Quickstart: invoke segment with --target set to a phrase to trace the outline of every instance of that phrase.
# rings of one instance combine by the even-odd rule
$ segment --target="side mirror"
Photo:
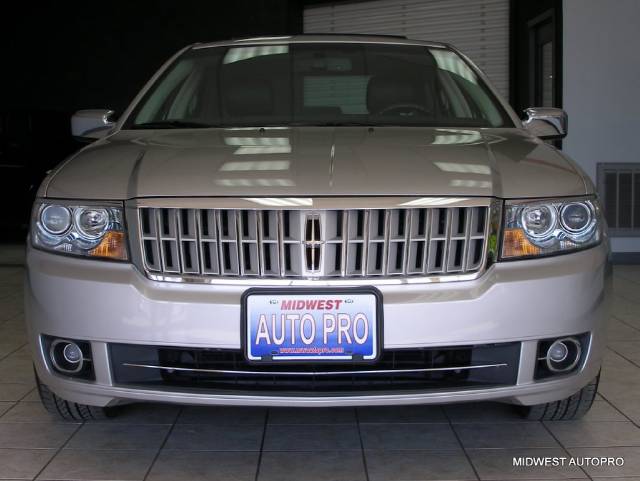
[[[94,140],[99,139],[107,135],[107,134],[116,123],[109,119],[115,112],[111,110],[81,110],[76,112],[71,119],[71,132],[73,137],[82,140]]]
[[[568,122],[568,117],[565,111],[557,108],[539,107],[533,107],[525,110],[527,117],[523,122],[523,127],[535,136],[544,140],[564,138],[567,134]]]

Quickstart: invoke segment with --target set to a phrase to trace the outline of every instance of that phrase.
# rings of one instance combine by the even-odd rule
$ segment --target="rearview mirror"
[[[524,128],[534,135],[544,140],[553,139],[559,139],[564,138],[567,134],[568,118],[566,113],[563,109],[544,107],[533,107],[525,110],[527,118],[523,123]]]
[[[107,134],[116,123],[109,119],[114,114],[114,110],[102,110],[95,109],[91,110],[81,110],[76,112],[71,119],[71,131],[73,137],[83,140],[92,140],[99,139],[107,135]]]

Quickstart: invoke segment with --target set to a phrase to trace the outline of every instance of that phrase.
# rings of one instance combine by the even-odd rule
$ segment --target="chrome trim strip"
[[[188,368],[165,366],[160,366],[148,364],[128,363],[122,363],[122,366],[154,369],[170,371],[191,372],[202,372],[223,374],[244,375],[285,376],[331,376],[369,374],[419,373],[422,372],[434,372],[464,370],[469,370],[504,367],[509,365],[506,363],[488,364],[482,365],[435,368],[385,370],[367,370],[345,371],[328,371],[306,372],[284,371],[271,372],[261,371],[246,371],[196,368]]]
[[[306,198],[307,202],[304,206],[292,201],[300,197],[292,198],[291,205],[282,204],[289,198],[278,197],[279,203],[272,206],[263,204],[271,198],[259,197],[252,198],[248,197],[241,198],[235,197],[150,197],[129,199],[125,202],[125,206],[135,208],[146,207],[192,209],[228,209],[251,210],[350,210],[373,209],[388,209],[474,207],[490,207],[493,198],[488,197],[424,196],[411,196],[407,197],[397,196],[390,197],[368,196],[358,196],[354,197],[318,197]]]
[[[364,284],[373,286],[384,285],[424,284],[469,281],[477,279],[488,270],[484,269],[470,274],[454,275],[445,275],[406,277],[364,277],[342,278],[311,278],[305,279],[281,278],[261,278],[257,277],[245,278],[223,277],[170,276],[145,272],[146,277],[153,281],[192,284],[228,285],[247,286],[311,286],[315,287],[328,286],[360,286]]]

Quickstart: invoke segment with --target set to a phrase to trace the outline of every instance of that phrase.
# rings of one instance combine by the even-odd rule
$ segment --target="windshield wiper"
[[[208,128],[217,127],[217,125],[190,121],[174,120],[163,120],[161,121],[148,122],[139,124],[134,124],[131,128],[138,129],[175,129],[198,128]]]

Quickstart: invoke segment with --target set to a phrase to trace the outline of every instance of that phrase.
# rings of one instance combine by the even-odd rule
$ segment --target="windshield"
[[[453,51],[443,48],[409,45],[314,43],[195,48],[185,53],[167,69],[134,110],[124,128],[177,128],[267,126],[376,125],[459,127],[492,127],[513,126],[506,113],[481,80],[465,61]]]

